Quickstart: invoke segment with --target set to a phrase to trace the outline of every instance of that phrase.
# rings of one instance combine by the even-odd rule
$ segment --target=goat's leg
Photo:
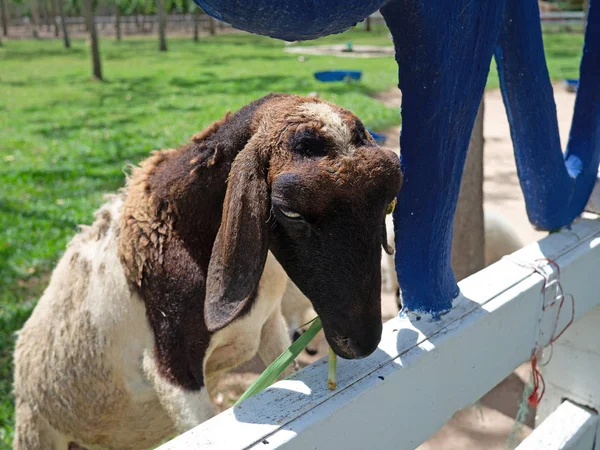
[[[291,345],[291,341],[286,323],[281,311],[281,307],[278,306],[262,327],[261,336],[258,353],[262,361],[267,365],[271,363]],[[298,370],[298,365],[295,360],[282,374],[281,378],[285,378]]]
[[[15,434],[13,444],[13,450],[60,450],[67,449],[68,443],[67,439],[51,427],[47,420],[38,413],[33,410],[27,402],[17,397],[16,402],[16,419]]]
[[[159,373],[154,357],[151,351],[145,352],[143,364],[145,374],[152,384],[158,397],[160,404],[171,419],[176,430],[180,433],[182,433],[207,420],[215,415],[215,408],[209,396],[207,385],[198,390],[189,390],[177,385],[166,379]]]

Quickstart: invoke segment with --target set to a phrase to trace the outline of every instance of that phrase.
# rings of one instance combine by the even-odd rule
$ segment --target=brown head
[[[401,184],[400,160],[392,151],[378,146],[357,117],[348,111],[318,99],[293,96],[272,96],[261,103],[251,118],[251,136],[231,166],[221,224],[213,249],[208,272],[205,317],[209,330],[214,331],[223,327],[249,308],[270,249],[293,281],[310,300],[322,321],[327,341],[337,354],[345,358],[359,358],[371,354],[379,343],[381,335],[381,249],[385,242],[385,209],[399,191]]]

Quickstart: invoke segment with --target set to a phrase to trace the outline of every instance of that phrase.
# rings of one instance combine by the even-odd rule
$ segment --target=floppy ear
[[[232,164],[223,209],[221,225],[214,243],[208,270],[204,316],[208,330],[212,332],[219,330],[239,316],[255,293],[263,271],[268,251],[268,221],[270,213],[270,201],[267,183],[267,156],[258,147],[258,139],[255,135],[237,156]]]

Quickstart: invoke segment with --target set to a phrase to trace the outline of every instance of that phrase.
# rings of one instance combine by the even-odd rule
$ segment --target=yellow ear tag
[[[395,197],[394,200],[388,204],[386,211],[386,215],[390,214],[394,212],[397,201],[397,200]]]

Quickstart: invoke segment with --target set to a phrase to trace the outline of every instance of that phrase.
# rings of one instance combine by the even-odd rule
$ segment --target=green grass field
[[[369,128],[379,130],[400,123],[399,111],[381,105],[370,97],[371,93],[388,89],[397,84],[394,58],[358,59],[312,56],[300,63],[297,55],[283,53],[283,42],[244,34],[235,34],[202,39],[196,44],[190,39],[169,39],[169,53],[158,53],[156,39],[126,39],[120,43],[106,39],[100,42],[105,82],[91,82],[88,49],[84,40],[74,40],[72,50],[63,49],[60,41],[5,41],[0,50],[0,209],[0,449],[10,449],[13,429],[13,401],[11,397],[11,357],[14,335],[29,315],[47,280],[50,271],[79,224],[90,223],[93,211],[102,203],[102,194],[116,190],[124,181],[124,166],[141,161],[152,149],[175,146],[187,141],[189,137],[226,113],[272,91],[306,94],[317,90],[323,98],[354,110]],[[550,34],[545,37],[552,78],[576,77],[582,38],[579,34]],[[322,84],[313,79],[312,72],[333,68],[359,69],[364,71],[362,82]],[[328,43],[345,42],[392,45],[385,31],[368,34],[358,30],[320,40]],[[497,87],[497,77],[493,74],[489,80],[489,87]]]

